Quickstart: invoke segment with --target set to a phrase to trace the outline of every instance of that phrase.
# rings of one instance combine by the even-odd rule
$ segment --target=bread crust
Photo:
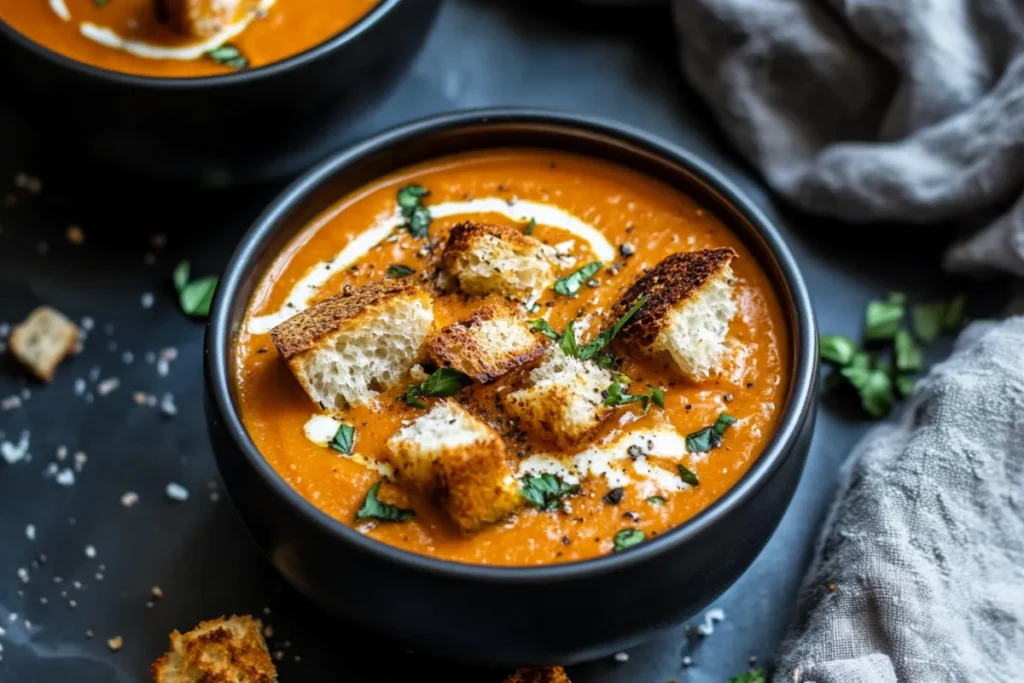
[[[516,671],[505,680],[504,683],[572,683],[564,670],[561,666],[548,666],[550,667],[520,669]]]
[[[59,311],[47,306],[40,306],[33,310],[23,322],[14,328],[9,337],[9,346],[13,356],[42,381],[49,382],[53,379],[57,366],[76,348],[79,338],[78,327]],[[44,346],[52,346],[49,350]]]
[[[647,302],[620,331],[616,338],[620,345],[647,348],[654,343],[673,311],[681,304],[696,296],[704,286],[725,269],[737,255],[732,248],[720,248],[676,253],[665,258],[633,284],[611,309],[611,320],[617,320],[623,315],[642,297],[647,296]]]
[[[242,0],[156,0],[155,8],[158,19],[180,35],[197,38],[205,38],[216,34],[233,21],[242,4]]]
[[[152,663],[150,670],[154,683],[276,683],[277,674],[262,634],[262,625],[259,620],[247,615],[203,621],[192,630],[184,634],[176,630],[170,634],[170,650]]]

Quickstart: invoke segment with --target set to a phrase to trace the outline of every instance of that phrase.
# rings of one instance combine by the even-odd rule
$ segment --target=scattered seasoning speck
[[[122,648],[123,644],[123,636],[115,636],[115,637],[108,639],[107,643],[110,650],[114,652],[118,651]]]
[[[274,634],[274,631],[271,625],[264,625],[263,634],[265,638],[272,638]]]
[[[174,398],[172,394],[167,393],[162,396],[160,403],[160,410],[163,415],[170,417],[177,415],[178,410],[174,402]]]
[[[77,602],[73,599],[72,599],[68,601],[68,607],[72,609],[76,608],[77,606]]]
[[[92,559],[96,557],[97,553],[95,547],[91,545],[87,545],[84,550],[86,557]]]
[[[93,638],[94,634],[92,630],[91,629],[87,629],[84,633],[85,638],[89,639]]]
[[[635,247],[631,243],[625,242],[619,246],[619,251],[622,256],[627,258],[635,254]]]
[[[127,508],[131,507],[136,504],[139,500],[138,494],[132,491],[128,491],[123,494],[120,499],[121,505]]]
[[[120,379],[113,377],[104,380],[97,385],[97,392],[100,396],[104,396],[112,392],[118,388],[120,384]]]
[[[146,292],[141,295],[140,300],[141,304],[144,309],[149,309],[153,306],[154,302],[154,296],[151,292]]]
[[[28,570],[23,567],[17,569],[17,575],[20,580],[25,584],[29,583],[30,578]]]
[[[628,653],[624,652],[619,652],[614,655],[614,661],[618,663],[625,663],[629,661],[629,657]]]
[[[74,473],[70,468],[65,468],[57,473],[54,480],[60,485],[66,487],[74,486],[75,480]]]
[[[84,243],[85,239],[84,233],[80,227],[76,225],[70,225],[66,231],[66,237],[69,242],[76,245],[80,245]]]
[[[34,524],[28,524],[25,529],[25,533],[26,537],[29,541],[34,541],[36,537],[36,530]]]
[[[693,661],[691,657],[689,656],[684,656],[682,660],[682,665],[684,668],[688,668],[692,666],[693,665]]]
[[[189,492],[186,488],[179,484],[172,482],[166,485],[165,492],[169,499],[175,502],[183,502],[188,500],[189,496]]]
[[[154,585],[151,589],[151,593],[154,598],[161,599],[165,596],[162,590],[158,585]]]
[[[829,583],[831,584],[828,584],[828,590],[831,592],[835,592],[838,588],[837,584],[833,583]]]

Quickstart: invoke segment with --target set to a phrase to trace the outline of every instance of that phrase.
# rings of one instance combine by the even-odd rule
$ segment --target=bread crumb
[[[84,231],[77,225],[71,225],[67,228],[66,237],[69,242],[76,245],[80,245],[84,243],[85,239]]]
[[[122,636],[116,636],[111,638],[107,642],[108,646],[111,651],[115,652],[119,651],[122,647],[124,641]]]

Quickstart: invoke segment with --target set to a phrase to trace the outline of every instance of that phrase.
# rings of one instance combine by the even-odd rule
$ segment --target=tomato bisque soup
[[[0,0],[0,19],[30,39],[55,52],[88,65],[125,73],[156,77],[199,77],[228,73],[243,68],[265,66],[300,53],[322,43],[350,27],[378,4],[377,0]]]
[[[235,379],[241,418],[256,446],[281,477],[314,506],[371,538],[413,552],[454,561],[493,565],[539,565],[594,558],[654,538],[692,518],[731,488],[763,451],[776,428],[788,389],[789,337],[777,294],[750,251],[716,216],[682,192],[625,167],[583,156],[530,149],[498,149],[447,157],[402,170],[342,197],[290,242],[267,271],[251,300],[235,351]],[[383,390],[371,404],[327,412],[308,397],[279,354],[269,330],[312,304],[389,276],[416,284],[433,295],[433,330],[466,318],[492,299],[443,290],[442,255],[450,229],[467,220],[525,232],[559,253],[559,279],[587,269],[574,295],[551,282],[534,296],[515,302],[536,328],[550,327],[556,337],[573,320],[580,347],[614,324],[613,306],[639,277],[673,253],[727,247],[734,249],[732,296],[737,311],[728,326],[727,355],[715,375],[700,382],[685,379],[665,357],[641,355],[620,339],[607,346],[605,359],[618,386],[612,399],[641,394],[647,397],[619,403],[594,432],[570,447],[556,448],[542,433],[524,432],[506,410],[507,397],[540,361],[530,361],[489,383],[455,387],[452,399],[499,434],[523,497],[521,506],[501,520],[469,533],[461,532],[434,497],[398,483],[388,462],[387,440],[443,398],[408,399],[408,390],[424,378],[418,367],[399,385]],[[396,202],[400,189],[418,185],[430,194],[419,198],[431,217],[426,237],[414,236]],[[367,504],[383,504],[390,515],[356,519]]]

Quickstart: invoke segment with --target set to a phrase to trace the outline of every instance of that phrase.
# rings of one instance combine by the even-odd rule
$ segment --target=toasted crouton
[[[494,293],[505,295],[525,295],[542,291],[554,278],[554,250],[520,231],[489,224],[465,222],[452,227],[442,258],[442,268],[457,283],[460,290],[473,296]]]
[[[202,622],[193,630],[181,635],[176,629],[170,636],[171,649],[150,665],[150,672],[155,683],[204,683],[216,681],[235,683],[274,683],[278,678],[261,631],[263,626],[260,621],[249,616],[233,616]]]
[[[540,668],[519,669],[506,679],[504,683],[571,683],[564,669],[560,665]]]
[[[604,405],[604,393],[613,382],[612,375],[594,363],[565,355],[557,346],[551,346],[543,361],[529,373],[527,386],[505,396],[504,403],[507,411],[513,416],[519,418],[522,427],[534,434],[552,441],[562,448],[571,447],[590,435],[614,410]]]
[[[41,306],[32,311],[28,318],[13,330],[9,339],[9,344],[12,354],[41,380],[48,382],[52,380],[56,368],[75,347],[79,338],[77,326],[61,313],[49,307]]]
[[[159,20],[180,35],[193,38],[206,38],[216,34],[233,22],[242,4],[242,0],[156,0],[156,13]]]
[[[414,487],[433,497],[445,510],[462,531],[471,532],[487,524],[499,521],[514,511],[521,502],[518,485],[507,460],[504,444],[497,433],[452,400],[441,400],[428,412],[394,434],[387,442],[388,459],[399,482]]]
[[[428,352],[439,365],[451,367],[482,383],[490,382],[520,365],[532,361],[544,353],[545,343],[531,331],[530,326],[521,314],[519,306],[504,301],[488,305],[474,312],[468,319],[456,322],[444,328],[434,335],[428,343]]]
[[[395,280],[383,280],[354,289],[351,293],[334,296],[300,313],[274,328],[270,333],[274,343],[292,371],[311,399],[325,409],[338,411],[347,407],[369,403],[380,391],[396,384],[418,359],[433,322],[430,295],[415,286]]]
[[[733,272],[730,263],[737,255],[730,247],[677,253],[667,257],[630,287],[612,310],[613,316],[622,316],[640,297],[647,296],[647,302],[621,330],[617,338],[623,348],[636,349],[647,355],[667,353],[681,374],[694,381],[705,380],[720,369],[726,347],[725,342],[730,323],[737,311],[732,295]]]

